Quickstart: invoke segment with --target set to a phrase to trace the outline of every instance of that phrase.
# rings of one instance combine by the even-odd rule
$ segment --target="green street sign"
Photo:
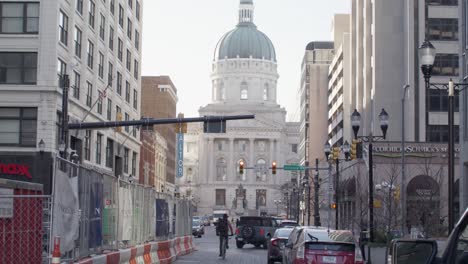
[[[296,165],[284,165],[284,168],[283,169],[287,171],[304,171],[305,169],[305,167],[304,166]]]

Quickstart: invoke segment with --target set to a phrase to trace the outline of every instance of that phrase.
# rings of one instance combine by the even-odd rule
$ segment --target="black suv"
[[[275,232],[278,227],[279,229],[279,224],[275,218],[270,217],[250,216],[240,217],[240,220],[236,230],[236,245],[238,249],[242,248],[246,244],[252,244],[256,247],[264,246],[263,247],[265,250],[268,246],[268,242]]]

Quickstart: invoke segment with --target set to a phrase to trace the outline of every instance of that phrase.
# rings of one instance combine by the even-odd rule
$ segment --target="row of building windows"
[[[257,208],[263,207],[267,205],[267,190],[265,189],[256,189],[255,192],[256,196],[255,203],[255,208],[259,209]],[[218,206],[227,206],[226,202],[226,189],[215,189],[215,205]],[[244,193],[240,194],[239,190],[236,190],[236,194],[238,191],[240,195],[244,196],[244,199],[248,200],[247,199],[246,194],[247,196],[247,190],[244,189]],[[233,207],[237,207],[236,200],[233,200],[232,203],[233,203]]]
[[[426,135],[426,140],[429,142],[440,143],[444,143],[448,142],[449,138],[449,136],[448,125],[429,125],[427,126]],[[455,143],[459,143],[459,126],[455,125],[454,128]]]
[[[428,18],[428,31],[430,40],[445,40],[454,41],[458,40],[458,34],[459,36],[458,27],[458,19],[442,18]]]
[[[2,2],[0,5],[0,34],[37,34],[39,30],[39,2]]]
[[[214,98],[217,100],[221,100],[222,101],[226,100],[226,90],[222,81],[221,84],[220,82],[215,90]],[[241,85],[240,99],[243,100],[248,100],[249,97],[248,86],[246,82],[242,82]],[[263,90],[263,100],[267,102],[270,98],[270,89],[268,83],[265,83]]]
[[[37,53],[27,52],[0,52],[0,84],[27,84],[29,85],[36,84],[37,80]]]
[[[59,23],[59,40],[63,45],[68,46],[68,18],[64,12],[60,10]],[[78,58],[82,59],[82,38],[83,34],[81,29],[76,25],[74,28],[74,55]],[[139,63],[136,58],[132,60],[132,53],[128,48],[126,51],[126,56],[125,67],[130,73],[132,70],[132,62],[133,64],[133,75],[136,80],[138,80],[139,70]],[[94,69],[95,44],[88,38],[86,45],[86,61],[87,65],[90,69]],[[124,44],[122,39],[118,37],[117,53],[117,57],[120,62],[124,63]],[[101,79],[104,78],[104,55],[102,51],[99,51],[98,70],[98,75]],[[114,51],[114,31],[111,25],[110,27],[109,38],[109,46],[110,50]],[[139,41],[135,40],[135,46],[138,50]],[[109,68],[109,75],[112,75],[112,68]],[[135,35],[139,38],[139,34],[136,30]]]
[[[458,0],[426,0],[426,3],[430,5],[438,5],[453,6],[457,6],[458,4]]]
[[[459,58],[458,54],[446,54],[440,53],[436,55],[433,67],[432,75],[437,76],[458,76],[459,74]]]
[[[429,99],[428,102],[428,108],[429,112],[447,112],[448,110],[448,91],[446,90],[433,89],[429,89],[428,94]],[[455,107],[454,111],[457,112],[459,111],[459,95],[455,93],[454,102],[454,107]]]
[[[103,101],[105,97],[107,97],[107,88],[103,90],[97,90],[97,99],[93,101],[94,92],[93,85],[90,81],[86,81],[86,84],[84,88],[82,88],[81,76],[78,72],[74,71],[73,74],[72,84],[70,87],[71,91],[70,93],[76,100],[81,101],[81,93],[84,89],[85,95],[85,104],[92,109],[96,104],[96,112],[102,116],[103,110]],[[57,75],[62,76],[66,73],[66,64],[62,59],[58,59]],[[106,117],[108,121],[114,120],[112,114],[112,99],[107,98],[107,107]],[[131,89],[130,84],[127,80],[125,87],[125,101],[130,104],[131,96],[130,97]],[[135,110],[139,109],[138,108],[138,91],[135,89],[133,89],[133,100],[132,105]],[[136,137],[136,132],[134,129],[133,136]],[[120,93],[118,92],[119,96],[121,96],[121,87],[120,89]],[[117,86],[119,88],[119,82]]]
[[[257,160],[256,165],[259,169],[256,170],[256,181],[259,182],[266,182],[268,173],[267,164],[265,159],[261,158]],[[227,161],[223,158],[219,158],[216,162],[216,180],[219,181],[227,181]],[[236,180],[242,181],[246,181],[245,175],[245,171],[244,174],[240,174],[239,168],[237,166]],[[243,159],[241,159],[235,164],[239,164],[240,161],[244,161],[244,165],[247,162]]]
[[[16,146],[27,147],[36,147],[37,129],[37,108],[10,108],[0,107],[0,145]]]
[[[122,165],[124,173],[130,173],[133,175],[136,175],[137,163],[137,152],[132,152],[131,161],[131,172],[129,170],[130,154],[131,152],[128,148],[124,147],[123,152],[123,160],[119,158],[116,159],[114,148],[116,142],[110,138],[106,138],[105,155],[104,165],[109,168],[116,168],[116,169]],[[100,164],[100,166],[103,162],[102,155],[104,145],[104,135],[98,132],[97,131],[96,138],[94,143],[95,149],[95,163]],[[91,162],[92,144],[93,141],[92,136],[92,131],[87,129],[85,134],[84,151],[84,159]],[[116,162],[121,162],[124,164],[113,164]]]

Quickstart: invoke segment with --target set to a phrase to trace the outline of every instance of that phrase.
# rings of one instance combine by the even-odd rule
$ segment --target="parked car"
[[[200,238],[203,234],[204,236],[204,228],[200,219],[195,218],[193,219],[192,220],[192,235]]]
[[[358,244],[357,244],[351,231],[345,230],[332,230],[320,227],[296,227],[291,233],[285,246],[283,257],[283,263],[290,264],[295,264],[316,263],[320,264],[324,263],[345,264],[364,264],[363,259]]]
[[[240,217],[239,224],[236,229],[236,245],[238,249],[243,248],[244,245],[248,244],[252,244],[256,247],[264,246],[262,247],[266,250],[268,246],[268,242],[274,234],[276,230],[279,226],[275,218],[270,217],[256,216],[248,216],[244,217]]]
[[[287,228],[280,228],[276,230],[273,236],[270,240],[268,246],[268,251],[267,258],[268,264],[272,264],[276,262],[282,262],[282,254],[284,247],[284,246],[288,240],[288,238],[293,229],[293,227],[289,227]]]
[[[415,240],[399,239],[393,240],[388,251],[387,262],[389,264],[404,264],[408,263],[417,264],[437,264],[441,263],[446,264],[463,264],[468,263],[468,208],[467,208],[450,235],[443,252],[439,253],[437,241],[433,240]]]

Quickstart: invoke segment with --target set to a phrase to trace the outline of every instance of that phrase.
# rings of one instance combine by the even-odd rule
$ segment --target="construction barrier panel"
[[[185,236],[166,241],[152,242],[126,249],[105,253],[84,259],[74,263],[83,264],[105,264],[109,263],[116,264],[120,263],[123,264],[138,264],[142,263],[147,264],[167,264],[175,262],[177,257],[188,254],[194,251],[192,236]]]
[[[57,158],[53,194],[57,194],[54,200],[53,235],[61,237],[61,252],[63,261],[78,261],[92,255],[99,255],[95,261],[102,260],[101,254],[105,254],[107,259],[119,262],[106,262],[110,263],[143,263],[145,248],[147,252],[146,259],[151,258],[153,247],[158,248],[157,255],[161,254],[162,261],[172,261],[177,254],[181,254],[187,249],[183,246],[185,240],[180,241],[176,238],[191,236],[191,214],[192,202],[186,199],[178,199],[169,194],[156,192],[153,188],[108,175],[93,168],[87,167]],[[67,214],[68,222],[63,219],[63,208],[72,214]],[[165,241],[160,245],[154,246],[151,242]],[[176,254],[174,246],[177,239],[179,247]],[[76,224],[69,225],[70,221]],[[65,205],[64,200],[68,201]]]

